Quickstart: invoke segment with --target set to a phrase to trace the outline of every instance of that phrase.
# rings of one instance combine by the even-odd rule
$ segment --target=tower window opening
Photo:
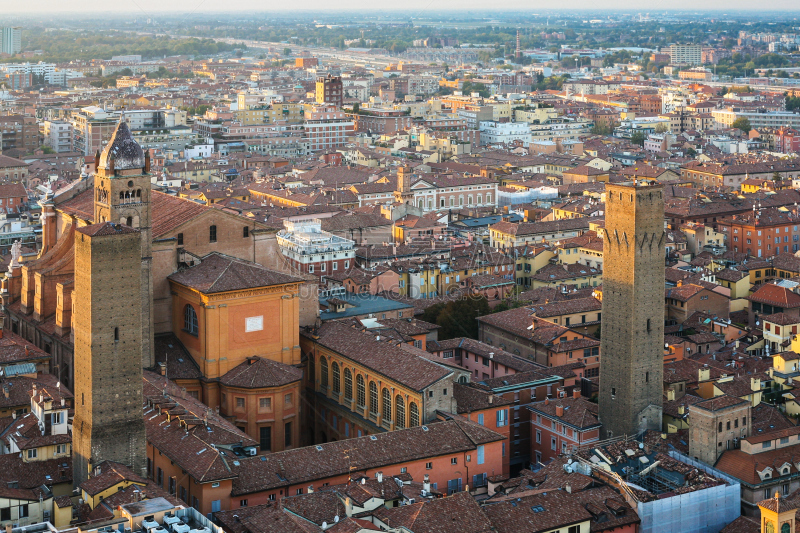
[[[645,382],[648,383],[649,383],[649,372],[646,372],[645,375]]]
[[[650,332],[651,330],[651,320],[649,317],[646,322],[646,328],[647,332]]]
[[[120,328],[116,327],[114,329],[114,339],[115,341],[119,341],[119,329]]]
[[[133,225],[133,218],[130,216],[128,216],[126,220],[126,225],[130,227],[134,226]]]
[[[616,394],[616,388],[612,388],[611,391],[611,395],[612,399],[615,398]]]
[[[137,189],[136,193],[136,197],[139,198],[141,198],[141,189]]]

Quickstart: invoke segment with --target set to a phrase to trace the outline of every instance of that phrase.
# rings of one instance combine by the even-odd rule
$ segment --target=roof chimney
[[[383,475],[382,471],[380,471],[376,473],[376,478],[379,483],[382,483],[383,479]]]
[[[546,397],[544,401],[545,406],[546,405],[549,405],[549,397]]]
[[[564,409],[563,406],[559,405],[557,406],[556,407],[556,416],[561,417],[563,417],[564,413]]]
[[[577,399],[581,397],[581,393],[580,389],[576,388],[574,388],[573,391],[573,398]]]

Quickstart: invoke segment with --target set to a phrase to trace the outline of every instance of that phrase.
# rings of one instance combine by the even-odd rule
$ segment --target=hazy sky
[[[533,13],[553,9],[578,9],[583,10],[620,9],[628,11],[653,13],[662,10],[718,10],[725,11],[738,10],[777,11],[800,12],[800,2],[796,0],[764,0],[757,2],[749,0],[678,0],[647,2],[624,0],[562,0],[558,2],[507,0],[496,2],[489,2],[478,0],[404,0],[400,2],[366,2],[362,0],[338,0],[334,2],[323,0],[307,0],[303,2],[283,2],[256,0],[238,0],[231,2],[216,0],[124,0],[35,0],[23,1],[0,0],[0,24],[2,24],[2,13],[35,13],[70,12],[75,13],[104,11],[150,13],[165,12],[182,13],[217,12],[240,13],[247,10],[263,11],[312,10],[318,9],[328,11],[335,9],[370,11],[389,9],[412,11],[480,9],[523,10]]]

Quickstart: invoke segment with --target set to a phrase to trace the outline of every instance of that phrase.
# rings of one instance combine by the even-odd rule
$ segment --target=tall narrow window
[[[322,388],[327,388],[329,380],[329,372],[327,360],[323,355],[320,359],[320,384]]]
[[[405,427],[405,402],[402,396],[398,394],[395,398],[395,421],[397,429],[401,429]]]
[[[340,379],[340,368],[337,362],[333,362],[331,366],[332,374],[332,384],[333,392],[337,394],[340,393],[341,382]]]
[[[414,427],[419,426],[420,422],[419,415],[419,411],[418,407],[416,403],[412,402],[409,406],[409,427]]]
[[[391,421],[392,417],[392,409],[391,394],[388,388],[384,388],[382,392],[382,415],[383,421]]]
[[[249,228],[248,226],[244,226],[243,229],[243,238],[248,238],[249,236]]]
[[[130,227],[134,226],[133,225],[133,218],[130,216],[129,215],[126,219],[126,225]]]
[[[366,407],[366,396],[365,383],[364,379],[362,375],[358,375],[356,379],[357,387],[357,405],[362,407]]]
[[[177,236],[177,243],[180,247],[181,246],[184,244],[184,237],[183,233],[179,233]]]
[[[350,370],[346,368],[344,372],[344,397],[348,400],[352,400],[353,396],[352,397],[353,392],[352,385],[352,374]]]
[[[119,341],[119,331],[118,327],[115,327],[114,330],[114,339],[115,341]]]
[[[198,325],[198,321],[196,313],[192,305],[186,305],[184,315],[184,330],[189,333],[193,335],[197,336],[199,331]]]
[[[370,412],[377,416],[379,408],[378,403],[378,395],[377,386],[374,382],[370,382],[369,386],[370,402]]]
[[[209,229],[209,243],[213,243],[217,242],[217,226],[215,225],[211,225]]]
[[[646,326],[647,332],[650,332],[651,330],[651,320],[649,317],[646,322]]]

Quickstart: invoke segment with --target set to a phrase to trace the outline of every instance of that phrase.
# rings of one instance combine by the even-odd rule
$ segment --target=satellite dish
[[[639,443],[639,448],[642,449],[644,448],[644,444],[643,443]]]

